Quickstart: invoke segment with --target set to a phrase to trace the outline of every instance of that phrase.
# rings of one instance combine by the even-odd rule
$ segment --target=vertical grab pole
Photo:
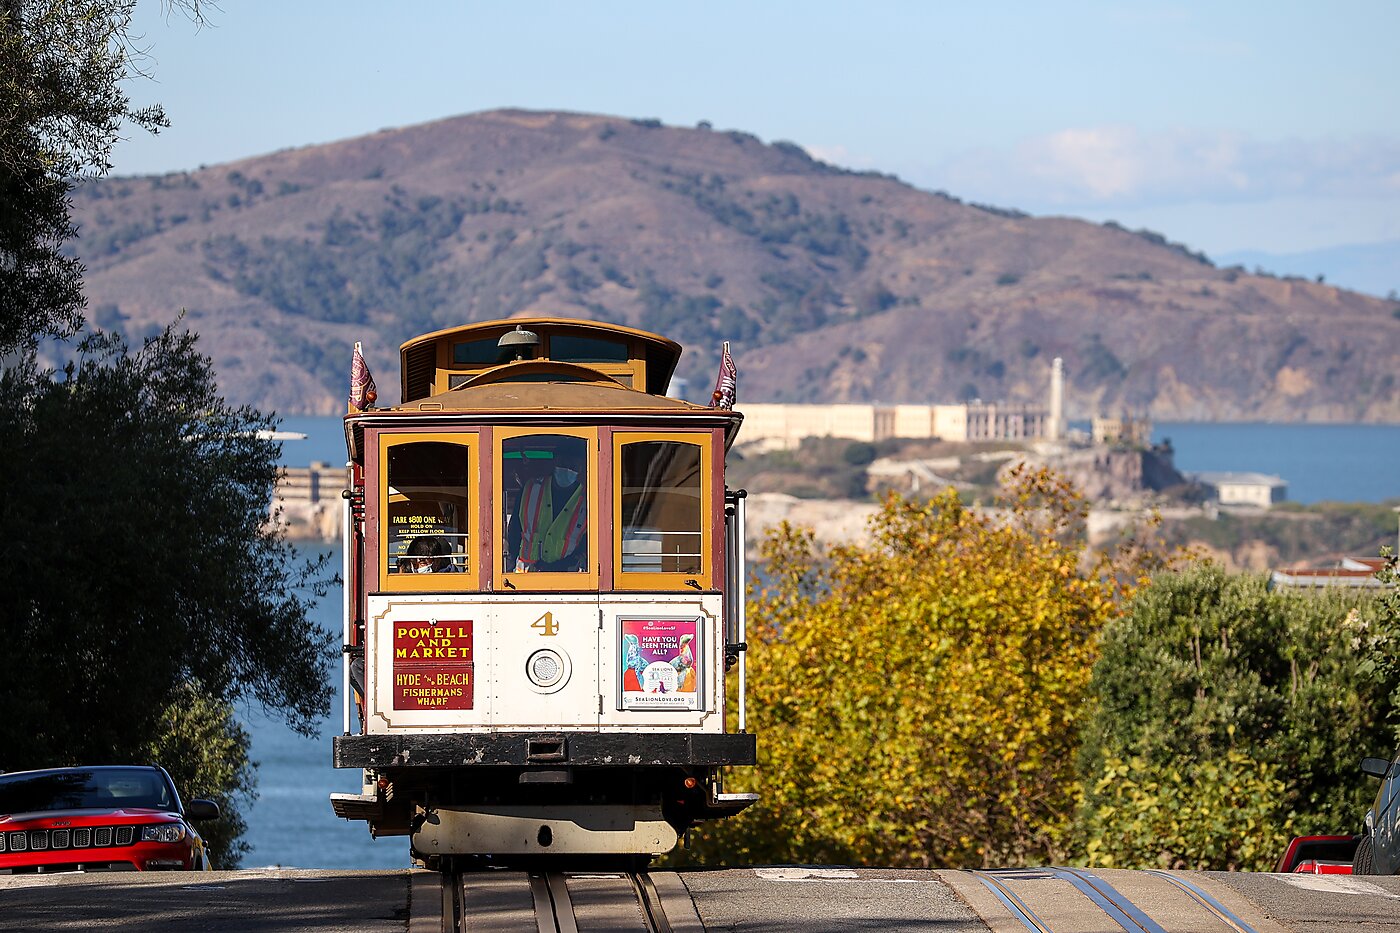
[[[729,653],[739,641],[735,597],[740,585],[737,566],[736,527],[736,509],[734,496],[726,488],[725,507],[725,545],[724,588],[725,596],[723,612],[723,633],[725,653],[725,673],[730,668]]]
[[[740,490],[736,495],[735,501],[736,561],[738,583],[735,594],[738,627],[739,667],[738,692],[739,707],[738,714],[738,728],[741,733],[746,732],[746,658],[747,650],[746,611],[747,562],[746,553],[746,490]]]
[[[342,676],[343,718],[343,734],[349,735],[351,731],[351,717],[352,695],[350,669],[352,658],[346,649],[351,645],[353,620],[351,608],[352,604],[350,589],[352,577],[351,573],[354,542],[353,530],[353,507],[349,497],[343,497],[342,502],[342,595],[343,627]]]

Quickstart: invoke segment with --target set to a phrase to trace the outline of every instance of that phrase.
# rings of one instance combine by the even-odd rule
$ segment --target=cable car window
[[[552,372],[531,372],[505,375],[499,378],[498,382],[561,383],[593,382],[594,379],[573,373]]]
[[[487,339],[453,343],[452,349],[452,359],[455,364],[496,364],[499,352],[496,338]]]
[[[577,363],[626,363],[630,360],[628,344],[612,340],[579,336],[555,335],[550,337],[549,359]]]
[[[585,572],[590,568],[588,524],[590,515],[587,443],[583,438],[563,435],[538,434],[505,438],[501,447],[502,516],[505,544],[501,570],[506,573],[529,572],[564,573]]]
[[[666,441],[643,441],[623,444],[621,448],[621,572],[626,573],[670,573],[695,575],[702,573],[704,520],[702,494],[701,447],[695,444]]]
[[[462,445],[442,442],[397,443],[387,449],[386,568],[389,574],[462,573],[471,571],[468,553],[469,521],[472,516],[468,449]]]

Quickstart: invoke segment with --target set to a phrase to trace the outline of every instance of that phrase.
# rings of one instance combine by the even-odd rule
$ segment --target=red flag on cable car
[[[737,370],[730,352],[730,341],[724,341],[723,345],[719,371],[709,407],[714,408],[728,410],[732,409],[736,399],[737,389]]]
[[[362,411],[373,405],[377,398],[377,387],[363,356],[361,342],[356,342],[354,346],[348,403],[350,413]]]

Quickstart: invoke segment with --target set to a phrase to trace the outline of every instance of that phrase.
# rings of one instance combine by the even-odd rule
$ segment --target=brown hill
[[[352,341],[363,340],[387,402],[395,400],[397,344],[415,334],[468,321],[542,313],[602,318],[656,330],[688,346],[680,373],[692,379],[692,398],[708,393],[720,339],[735,341],[743,399],[800,401],[949,401],[970,398],[1040,400],[1054,355],[1067,360],[1070,416],[1127,408],[1165,419],[1400,420],[1400,395],[1392,371],[1400,354],[1400,325],[1394,303],[1299,279],[1282,280],[1221,269],[1152,233],[978,207],[883,176],[845,172],[813,160],[791,143],[764,144],[751,135],[591,115],[498,110],[162,177],[110,179],[82,187],[75,199],[92,319],[138,338],[185,308],[230,397],[287,413],[341,411]]]

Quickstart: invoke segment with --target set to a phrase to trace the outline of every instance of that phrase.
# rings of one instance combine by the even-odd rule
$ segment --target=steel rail
[[[1102,909],[1126,931],[1133,933],[1166,933],[1165,929],[1150,918],[1128,898],[1104,879],[1086,870],[1069,868],[1052,868],[1048,870],[1057,877],[1068,881]]]
[[[445,871],[440,874],[441,884],[441,928],[444,933],[457,933],[461,926],[461,875]]]
[[[1168,933],[1163,927],[1153,920],[1125,895],[1102,877],[1083,869],[1047,867],[1030,869],[969,870],[970,874],[978,878],[1031,933],[1053,933],[1052,928],[1029,907],[1003,880],[1037,880],[1054,879],[1067,882],[1087,898],[1127,933]],[[1251,930],[1235,927],[1237,933],[1257,933]],[[1229,924],[1228,918],[1217,911],[1211,911]]]
[[[571,898],[568,891],[565,874],[558,872],[547,872],[542,874],[530,873],[529,884],[534,903],[538,933],[579,933]]]
[[[643,917],[651,933],[674,933],[664,912],[658,892],[649,874],[645,872],[629,872],[628,876],[641,908]]]
[[[1232,912],[1211,895],[1193,882],[1158,869],[1149,869],[1145,872],[1165,879],[1182,890],[1201,906],[1239,933],[1259,933],[1252,926]]]
[[[968,869],[967,872],[977,879],[993,893],[1020,923],[1033,933],[1052,933],[1052,931],[1021,899],[990,872]]]
[[[622,890],[628,890],[634,899],[626,902],[627,908],[620,902],[613,908],[626,915],[610,918],[608,929],[643,929],[649,933],[673,933],[674,929],[667,918],[661,897],[653,880],[647,872],[621,872],[602,876],[586,873],[580,877],[608,880],[612,890],[625,899]],[[569,873],[554,871],[533,871],[521,879],[528,887],[528,903],[532,904],[535,933],[579,933],[579,921],[568,885]],[[474,871],[442,873],[442,933],[466,933],[477,928],[467,910],[469,900],[467,891],[473,877],[488,877]],[[591,922],[595,925],[599,919],[596,915]]]

